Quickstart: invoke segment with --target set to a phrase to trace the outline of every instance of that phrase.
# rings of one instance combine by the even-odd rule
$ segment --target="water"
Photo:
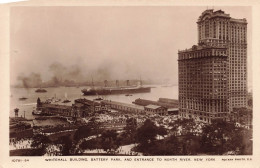
[[[36,107],[36,102],[38,97],[43,101],[49,98],[56,97],[62,100],[56,104],[64,104],[60,103],[67,98],[72,101],[69,103],[65,103],[65,105],[72,105],[75,99],[81,98],[85,98],[93,100],[98,96],[83,96],[81,90],[86,87],[57,87],[55,88],[46,88],[47,92],[43,93],[36,93],[34,88],[11,88],[10,103],[10,117],[14,117],[14,109],[19,107],[19,116],[24,116],[28,119],[34,119],[34,116],[32,114],[33,109]],[[110,100],[122,102],[127,103],[132,103],[134,100],[139,98],[152,100],[156,101],[160,98],[165,98],[178,99],[178,86],[167,87],[155,86],[155,88],[151,88],[151,93],[144,93],[132,94],[132,96],[125,96],[124,94],[118,95],[111,95],[99,96],[106,100]],[[25,97],[29,99],[21,101],[18,99],[22,97]]]

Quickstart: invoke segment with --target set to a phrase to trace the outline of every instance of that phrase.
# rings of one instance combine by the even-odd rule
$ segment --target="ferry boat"
[[[36,89],[35,92],[42,93],[48,92],[47,91],[47,90],[40,88],[38,89]]]

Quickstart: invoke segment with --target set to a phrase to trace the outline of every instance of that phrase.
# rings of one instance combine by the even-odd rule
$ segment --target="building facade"
[[[93,115],[96,113],[101,113],[110,112],[111,110],[110,105],[105,104],[101,102],[89,100],[84,98],[82,100],[82,98],[80,99],[76,99],[72,105],[72,110],[74,115],[75,113],[75,117],[84,117],[82,118]]]
[[[210,123],[212,119],[220,118],[223,119],[228,119],[228,114],[232,112],[234,108],[247,106],[247,23],[246,19],[235,19],[230,17],[230,15],[220,10],[216,11],[212,10],[207,10],[202,13],[197,22],[198,28],[198,45],[191,46],[192,48],[184,50],[178,52],[179,78],[179,116],[186,118],[193,118],[197,120]]]
[[[167,108],[164,107],[151,104],[144,107],[144,109],[146,114],[149,115],[159,115],[164,116],[168,114]]]

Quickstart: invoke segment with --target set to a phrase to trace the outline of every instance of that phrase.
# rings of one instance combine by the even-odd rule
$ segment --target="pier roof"
[[[150,104],[146,106],[145,107],[145,108],[154,109],[162,108],[162,106],[152,105],[154,104]]]

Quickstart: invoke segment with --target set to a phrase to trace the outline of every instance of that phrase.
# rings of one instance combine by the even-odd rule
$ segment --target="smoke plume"
[[[28,76],[24,76],[22,75],[18,76],[18,80],[22,82],[22,86],[26,88],[37,87],[39,87],[42,83],[42,79],[40,74],[36,73],[32,73]]]

